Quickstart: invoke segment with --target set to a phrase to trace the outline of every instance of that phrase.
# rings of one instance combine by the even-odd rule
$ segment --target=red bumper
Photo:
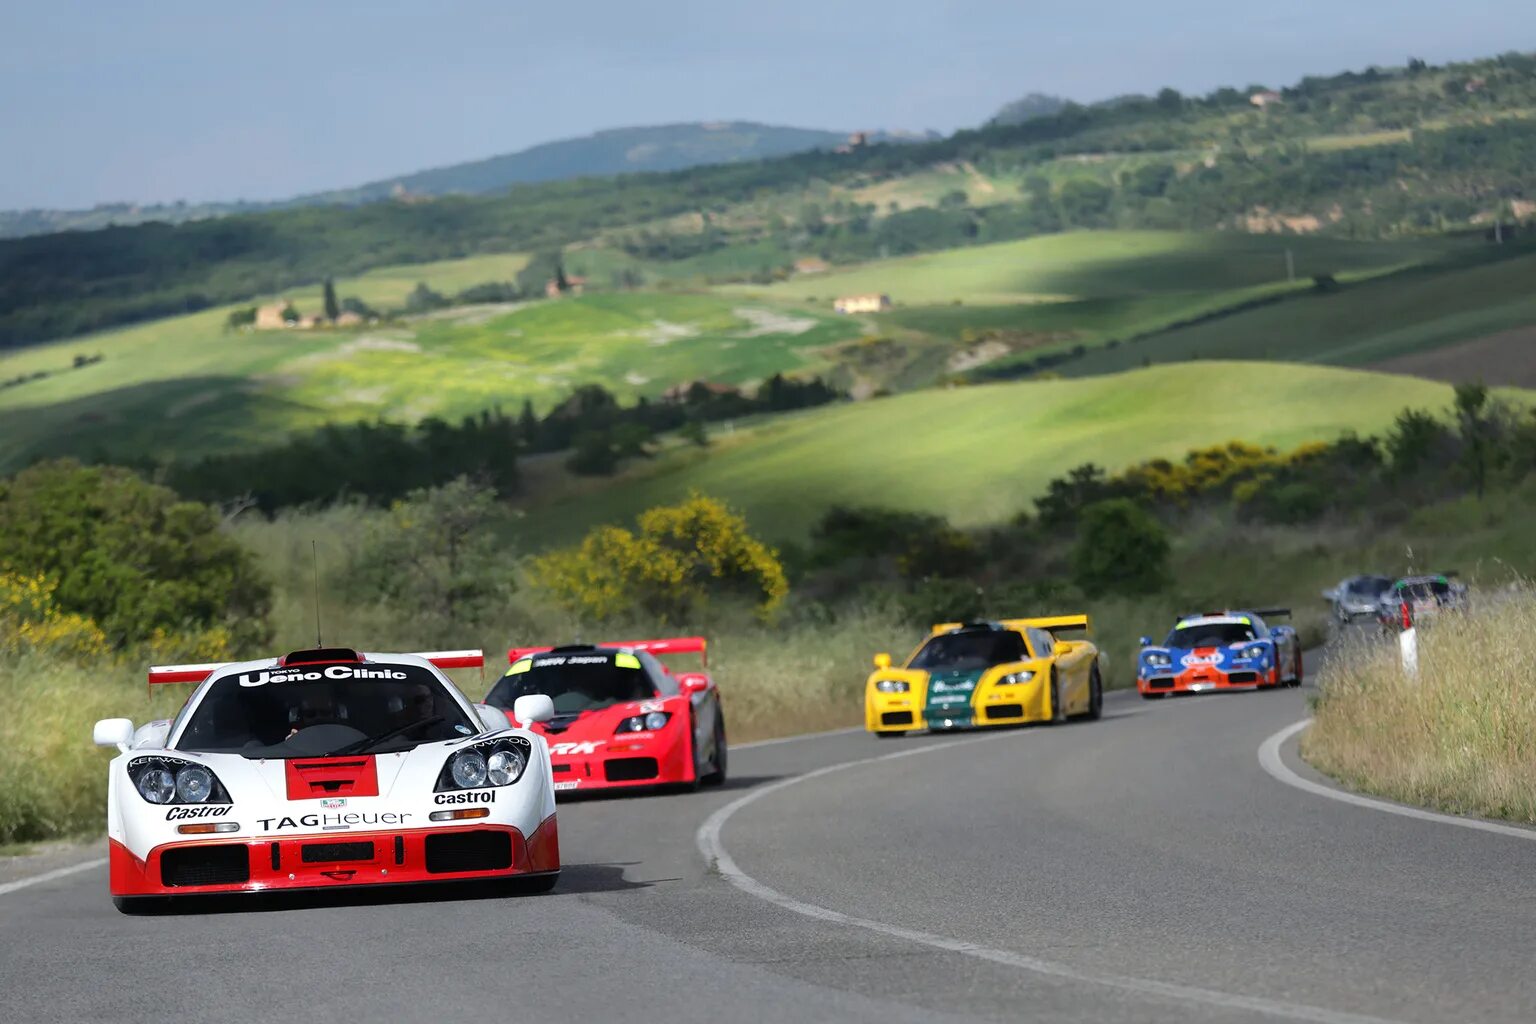
[[[561,736],[550,737],[554,787],[557,794],[601,790],[631,789],[692,782],[697,777],[689,733],[683,732],[676,736],[636,741],[616,740],[597,751],[561,754],[554,745],[560,742]]]
[[[158,846],[142,861],[117,840],[110,841],[110,890],[113,896],[178,895],[308,889],[513,877],[558,872],[560,863],[556,816],[550,815],[529,838],[511,826],[447,827],[366,833],[332,833],[266,840],[246,839],[227,841],[214,838]]]
[[[1229,690],[1251,690],[1263,686],[1275,685],[1280,681],[1278,668],[1262,672],[1247,670],[1228,674],[1213,666],[1195,666],[1177,674],[1163,674],[1151,677],[1138,677],[1137,686],[1141,694],[1170,693],[1193,693]]]

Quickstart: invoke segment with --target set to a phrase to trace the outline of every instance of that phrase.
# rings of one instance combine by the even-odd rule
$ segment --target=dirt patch
[[[748,330],[736,332],[736,337],[756,337],[775,334],[800,335],[816,327],[819,321],[811,318],[796,317],[768,309],[743,307],[732,309],[733,314],[751,325]]]
[[[1371,365],[1373,369],[1451,383],[1478,380],[1491,386],[1536,388],[1536,324],[1426,351],[1393,358]]]
[[[947,369],[953,373],[963,373],[999,359],[1011,352],[1011,347],[1003,341],[991,340],[972,345],[966,349],[951,356],[947,363]]]
[[[658,319],[637,332],[642,339],[652,346],[665,346],[673,341],[693,337],[700,331],[692,325],[673,323]]]
[[[340,345],[332,354],[344,356],[367,351],[391,351],[417,353],[421,352],[421,347],[413,341],[380,336],[363,336]]]

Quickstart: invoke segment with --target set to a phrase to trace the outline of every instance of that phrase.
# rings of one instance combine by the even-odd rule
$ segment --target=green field
[[[610,293],[516,306],[469,307],[391,324],[353,330],[225,331],[222,309],[32,349],[0,361],[0,380],[41,369],[55,372],[48,378],[0,390],[0,468],[14,467],[41,453],[152,459],[268,444],[291,432],[330,422],[382,416],[410,422],[429,415],[462,415],[499,404],[513,411],[526,397],[545,410],[581,384],[599,383],[622,396],[655,395],[674,384],[700,378],[743,384],[780,372],[824,370],[821,348],[857,335],[857,325],[839,318],[711,295],[655,293]],[[415,267],[337,285],[342,294],[363,294],[372,302],[403,294],[422,278],[444,292],[491,269],[481,261],[471,269],[452,264],[436,279]],[[69,370],[75,354],[102,354],[102,363]]]
[[[1536,252],[1494,262],[1447,268],[1421,268],[1355,284],[1331,293],[1308,292],[1289,300],[1174,330],[1113,350],[1097,350],[1057,368],[1063,374],[1077,376],[1114,372],[1139,365],[1197,359],[1261,359],[1362,366],[1536,322]],[[1498,367],[1468,367],[1468,374],[1497,382]]]
[[[1448,242],[1354,242],[1330,238],[1139,231],[1099,231],[1067,233],[880,261],[764,286],[733,286],[729,291],[757,296],[830,303],[839,294],[887,293],[898,307],[951,304],[998,305],[1086,298],[1184,294],[1203,297],[1287,281],[1286,249],[1292,250],[1297,278],[1304,280],[1317,273],[1354,274],[1377,272],[1421,262],[1444,251]]]
[[[674,500],[694,487],[749,510],[754,526],[776,540],[798,538],[830,504],[868,504],[944,514],[961,525],[986,524],[1026,510],[1052,477],[1089,460],[1111,470],[1155,456],[1179,457],[1189,448],[1237,439],[1287,446],[1352,430],[1367,432],[1384,427],[1404,406],[1443,407],[1450,402],[1451,388],[1412,378],[1339,369],[1279,364],[1236,363],[1209,366],[1199,375],[1180,367],[1160,367],[1111,376],[940,389],[810,411],[720,437],[712,452],[646,466],[599,489],[587,487],[579,497],[533,505],[524,520],[519,542],[533,548],[568,541],[595,523],[625,520],[646,507]]]

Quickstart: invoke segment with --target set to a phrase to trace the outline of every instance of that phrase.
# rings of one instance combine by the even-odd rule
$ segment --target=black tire
[[[1059,724],[1066,720],[1065,710],[1062,705],[1059,696],[1059,684],[1056,672],[1053,667],[1050,683],[1049,697],[1050,697],[1051,712],[1050,723]]]
[[[1101,673],[1096,659],[1091,668],[1089,684],[1090,690],[1089,706],[1087,710],[1074,717],[1082,720],[1091,721],[1100,719],[1102,715],[1103,692]]]
[[[726,782],[728,762],[728,749],[723,714],[717,706],[716,713],[716,723],[714,731],[715,743],[715,753],[714,770],[705,775],[702,780],[704,786],[719,786]]]
[[[874,734],[880,739],[888,739],[905,737],[906,733],[899,731],[881,731]]]
[[[1298,688],[1302,686],[1304,681],[1304,665],[1302,653],[1298,650],[1296,654],[1295,665],[1295,669],[1289,683],[1292,688]]]

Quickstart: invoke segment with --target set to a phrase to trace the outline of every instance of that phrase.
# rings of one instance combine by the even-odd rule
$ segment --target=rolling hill
[[[550,501],[548,491],[535,495],[519,530],[520,542],[532,547],[568,542],[597,523],[625,521],[640,511],[697,488],[750,511],[754,527],[777,541],[796,540],[833,504],[872,505],[943,514],[959,525],[978,525],[1004,520],[1029,506],[1051,478],[1089,460],[1112,470],[1153,457],[1180,457],[1187,449],[1235,438],[1285,447],[1351,430],[1367,433],[1385,427],[1404,406],[1439,408],[1450,404],[1450,387],[1406,377],[1341,369],[1249,362],[1206,365],[1198,375],[1170,366],[1099,377],[939,389],[798,413],[717,437],[715,449],[643,466],[604,486],[582,486],[579,495]],[[1212,401],[1216,378],[1221,394],[1264,395],[1264,402]]]

